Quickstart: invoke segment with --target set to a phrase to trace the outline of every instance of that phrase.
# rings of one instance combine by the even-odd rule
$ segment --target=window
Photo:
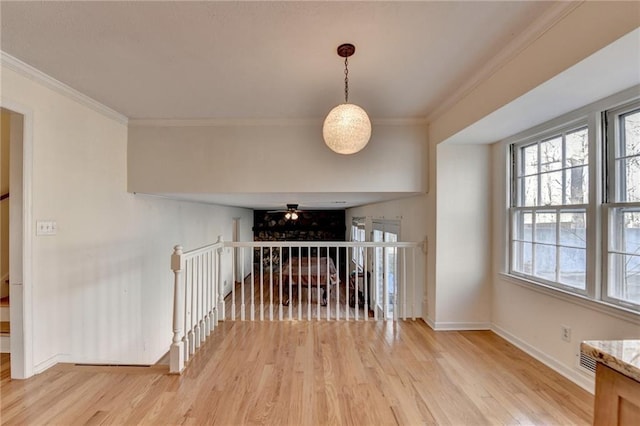
[[[589,201],[589,176],[588,172],[589,156],[588,129],[582,122],[582,125],[553,133],[532,141],[514,145],[513,150],[514,169],[512,219],[512,272],[536,278],[549,284],[586,292],[586,237],[587,209]]]
[[[640,100],[636,99],[632,103],[608,105],[606,99],[569,115],[565,125],[561,125],[562,117],[553,121],[553,126],[521,139],[511,143],[509,247],[509,274],[525,278],[533,283],[555,288],[640,313]]]
[[[640,102],[635,104],[606,112],[608,151],[607,167],[610,176],[607,191],[607,217],[608,223],[606,269],[606,290],[604,296],[606,300],[634,307],[640,307]]]

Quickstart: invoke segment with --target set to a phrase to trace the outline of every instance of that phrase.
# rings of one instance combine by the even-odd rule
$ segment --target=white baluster
[[[223,247],[221,244],[217,251],[217,272],[218,278],[217,282],[218,288],[218,321],[224,321],[226,314],[225,310],[224,291],[224,286],[222,280],[222,257]],[[223,241],[221,236],[217,239],[217,243],[222,243]]]
[[[349,247],[346,247],[345,253],[346,257],[345,260],[346,266],[345,277],[346,275],[345,292],[345,317],[346,321],[349,321],[350,312],[349,301],[349,290],[350,282],[349,271],[350,267],[349,266],[350,262],[349,251]],[[354,252],[352,247],[352,257]],[[357,275],[356,277],[356,287],[357,285]]]
[[[416,247],[412,248],[412,269],[413,275],[412,280],[414,292],[414,295],[412,303],[412,320],[416,320],[415,312],[416,308],[415,304],[418,299],[417,293],[418,289],[416,277]],[[426,316],[426,312],[425,311],[424,316]],[[425,246],[426,248],[426,244],[425,242]]]
[[[195,313],[196,325],[194,333],[195,333],[195,345],[196,349],[200,347],[202,342],[202,321],[201,300],[200,287],[201,280],[199,264],[200,266],[200,260],[199,256],[194,256],[193,262],[195,285],[194,297],[195,299]]]
[[[311,247],[308,247],[307,258],[308,262],[307,275],[307,307],[308,309],[307,318],[309,321],[312,319],[311,302],[312,297],[311,278]]]
[[[302,266],[303,268],[302,261],[302,248],[298,246],[298,278],[297,282],[298,288],[298,320],[302,320],[302,291],[301,274]]]
[[[206,289],[205,284],[206,284],[204,272],[205,268],[204,263],[204,257],[205,259],[204,253],[199,255],[199,280],[200,296],[201,298],[199,303],[201,311],[201,317],[200,336],[201,344],[206,341],[206,337],[207,329],[206,324],[208,316],[208,312],[206,309]]]
[[[239,248],[240,253],[241,269],[241,274],[240,278],[241,286],[241,320],[245,322],[245,282],[244,278],[245,274],[244,267],[245,260],[244,255],[245,252],[243,248]]]
[[[190,258],[188,261],[188,265],[190,280],[189,284],[190,290],[190,317],[189,346],[189,354],[192,355],[195,353],[196,346],[197,326],[197,315],[195,302],[196,298],[196,294],[194,262],[194,258]]]
[[[231,319],[236,321],[236,292],[235,290],[237,278],[236,265],[236,250],[234,246],[231,251],[231,255],[232,277],[232,288],[231,292],[232,296],[231,305]]]
[[[192,328],[191,319],[190,305],[191,299],[190,297],[191,293],[190,287],[189,268],[189,261],[186,257],[183,264],[184,266],[184,280],[183,278],[184,286],[184,308],[184,318],[185,330],[183,338],[184,344],[184,354],[185,362],[189,361],[190,355],[189,350],[190,346],[191,326]]]
[[[171,265],[174,275],[174,293],[173,316],[173,334],[172,343],[170,349],[170,373],[181,373],[185,366],[183,334],[185,325],[183,313],[184,309],[184,303],[182,287],[181,274],[183,267],[182,260],[182,246],[176,244],[171,259]]]
[[[263,247],[260,247],[260,255],[259,259],[260,265],[259,263],[260,271],[260,320],[263,321],[264,319],[264,296],[263,292],[264,282],[264,276],[263,253]]]
[[[210,264],[210,253],[208,250],[204,255],[204,266],[205,288],[205,309],[206,313],[205,330],[205,335],[206,337],[210,336],[212,327],[211,295],[210,291],[211,287]]]
[[[292,318],[292,306],[293,302],[292,295],[292,262],[291,264],[292,258],[292,249],[290,245],[289,250],[289,258],[288,263],[289,267],[288,282],[288,297],[289,301],[288,306],[288,317],[290,321]]]
[[[326,297],[327,301],[326,305],[327,311],[327,320],[330,320],[330,305],[330,267],[329,269],[330,264],[329,247],[327,247],[326,250],[326,272],[327,270],[326,277]]]
[[[318,245],[317,250],[317,264],[316,262],[317,268],[316,266],[317,272],[317,281],[316,279],[317,287],[317,319],[320,320],[321,313],[320,310],[321,301],[320,286],[320,248]]]
[[[273,322],[273,265],[273,251],[272,247],[269,247],[269,256],[270,254],[269,269],[270,273],[269,276],[270,280],[269,291],[269,320]]]
[[[363,278],[364,280],[364,311],[363,315],[365,321],[368,321],[369,313],[369,284],[367,275],[368,269],[368,248],[363,246],[364,258],[363,262],[364,264]]]
[[[279,291],[278,318],[281,322],[283,319],[283,272],[282,270],[283,264],[282,265],[283,260],[283,247],[279,247],[279,278],[278,283],[279,283],[278,287]]]
[[[403,270],[403,292],[402,290],[403,300],[402,319],[406,321],[407,303],[407,279],[406,252],[407,248],[402,248]]]
[[[255,321],[255,295],[254,297],[255,289],[254,290],[255,283],[254,272],[255,268],[254,265],[255,257],[255,253],[253,248],[251,248],[251,260],[250,279],[251,285],[250,290],[251,288],[250,299],[251,300],[250,307],[250,317],[251,321]]]
[[[339,322],[340,318],[340,310],[339,299],[340,301],[339,295],[340,281],[339,283],[340,271],[340,254],[339,256],[340,251],[340,247],[336,247],[336,271],[337,277],[336,275],[337,280],[336,287],[336,318]]]
[[[211,318],[211,331],[213,331],[217,325],[217,289],[216,285],[215,264],[215,258],[213,250],[210,250],[208,254],[209,286],[210,284],[209,297],[210,302]]]
[[[219,285],[218,281],[217,264],[217,257],[216,253],[212,251],[210,260],[211,262],[212,274],[211,278],[212,282],[212,304],[214,324],[212,328],[213,330],[218,325],[218,321],[220,321],[220,314],[218,308],[218,291]]]

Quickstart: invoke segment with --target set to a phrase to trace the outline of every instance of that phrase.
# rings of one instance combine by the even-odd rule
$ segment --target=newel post
[[[182,256],[182,246],[176,245],[173,253],[171,257],[171,265],[174,275],[174,294],[173,317],[173,337],[170,349],[170,373],[176,374],[180,374],[184,368],[185,363],[183,335],[184,333],[183,325],[184,315],[184,299],[183,301],[184,292],[182,288],[182,282],[181,278],[183,261]]]
[[[222,258],[223,250],[224,246],[222,236],[219,236],[217,241],[220,245],[217,251],[217,261],[218,265],[217,272],[218,273],[217,282],[218,297],[217,318],[218,321],[225,321],[225,315],[224,286],[222,279]]]

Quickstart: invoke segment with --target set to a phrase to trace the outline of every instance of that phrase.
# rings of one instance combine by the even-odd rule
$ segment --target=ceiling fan
[[[269,213],[285,213],[284,215],[285,219],[290,220],[297,220],[299,217],[300,210],[298,210],[298,204],[288,204],[285,206],[287,206],[286,210],[279,210],[269,211]]]

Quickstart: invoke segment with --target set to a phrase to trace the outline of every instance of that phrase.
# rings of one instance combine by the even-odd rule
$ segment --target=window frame
[[[613,298],[608,297],[608,249],[611,237],[611,208],[628,207],[630,203],[616,203],[609,199],[615,189],[609,181],[615,177],[612,157],[608,152],[613,149],[611,139],[611,126],[607,125],[607,115],[616,112],[634,111],[640,104],[640,84],[622,91],[540,124],[502,140],[500,144],[504,147],[505,193],[504,249],[501,275],[507,278],[509,282],[589,308],[622,318],[636,320],[640,315],[640,306]],[[586,291],[582,293],[576,292],[574,288],[566,288],[531,275],[523,274],[513,270],[513,226],[515,194],[514,177],[516,173],[513,152],[514,146],[526,144],[536,140],[541,140],[561,130],[579,126],[579,121],[587,122],[589,138],[588,175],[589,201],[587,205],[587,250]],[[640,200],[632,206],[640,205]]]
[[[640,200],[631,202],[618,199],[619,194],[619,175],[616,166],[616,161],[621,158],[630,158],[626,155],[618,156],[617,150],[621,140],[619,136],[621,132],[619,118],[629,113],[640,110],[640,99],[636,99],[616,107],[610,108],[602,112],[602,119],[604,123],[603,136],[603,147],[606,157],[603,183],[604,189],[603,193],[602,216],[603,235],[601,260],[602,264],[602,282],[600,299],[608,303],[638,312],[640,312],[640,304],[609,296],[609,289],[613,286],[609,270],[611,253],[623,254],[626,252],[613,249],[614,234],[618,231],[615,224],[619,217],[615,215],[615,210],[628,208],[640,210]]]
[[[508,180],[510,195],[508,213],[508,250],[507,269],[509,274],[539,284],[566,292],[593,298],[595,291],[594,280],[590,277],[594,274],[590,269],[590,260],[594,256],[592,245],[588,243],[592,239],[593,229],[592,222],[594,198],[592,173],[593,163],[597,163],[594,148],[595,143],[594,132],[590,125],[591,121],[588,116],[583,115],[578,118],[565,121],[560,125],[548,127],[529,136],[515,141],[509,144],[510,175]],[[534,264],[530,274],[515,270],[514,265],[515,250],[513,245],[517,242],[516,235],[516,218],[518,212],[531,212],[534,218],[537,212],[554,212],[557,216],[555,228],[555,243],[546,245],[553,246],[556,252],[556,278],[558,278],[559,272],[557,263],[560,255],[560,249],[569,247],[560,243],[560,214],[577,211],[585,213],[585,285],[584,289],[534,275]],[[539,178],[549,171],[541,172],[540,159],[540,144],[561,136],[563,141],[561,149],[563,163],[558,171],[562,171],[562,181],[563,189],[562,193],[563,203],[566,201],[565,171],[574,167],[566,167],[564,163],[566,150],[565,136],[581,129],[586,129],[588,137],[587,145],[588,149],[587,161],[588,189],[588,198],[587,203],[579,204],[565,204],[541,205],[541,183],[537,183],[536,205],[527,205],[522,198],[523,187],[518,180],[528,175],[519,173],[520,168],[525,166],[518,163],[522,159],[519,153],[523,148],[536,145],[538,154],[538,163],[535,175]],[[537,244],[532,234],[531,243],[532,251]],[[531,255],[535,260],[535,253]]]

